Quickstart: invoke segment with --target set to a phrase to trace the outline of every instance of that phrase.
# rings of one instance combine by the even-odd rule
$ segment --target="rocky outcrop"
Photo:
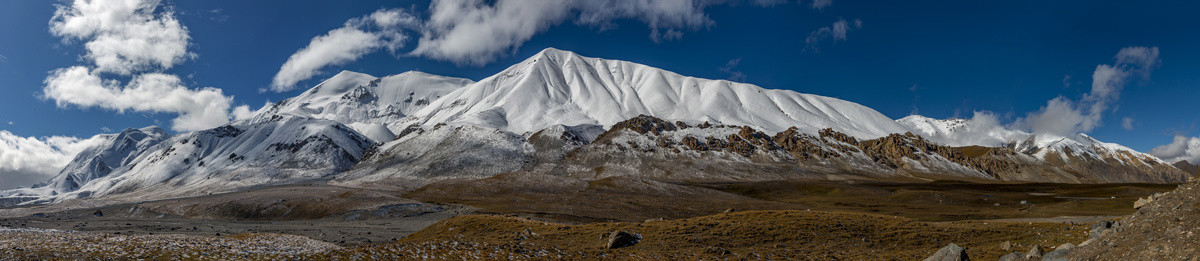
[[[678,173],[713,172],[713,168],[703,167],[654,166],[673,162],[678,163],[704,158],[707,162],[697,164],[711,165],[719,161],[724,166],[734,164],[760,171],[784,171],[783,176],[788,176],[786,172],[821,173],[870,173],[884,176],[900,174],[927,179],[965,179],[1078,183],[1101,182],[1170,182],[1180,180],[1170,169],[1134,169],[1117,161],[1105,161],[1087,168],[1080,167],[1091,163],[1080,158],[1078,163],[1060,160],[1056,155],[1049,163],[1009,147],[985,147],[979,146],[953,147],[937,144],[913,133],[893,134],[875,139],[864,140],[830,129],[819,130],[816,135],[805,133],[794,127],[772,135],[750,127],[713,124],[708,122],[692,125],[682,122],[673,123],[651,116],[642,115],[616,124],[602,135],[592,144],[581,146],[565,158],[568,164],[585,165],[576,167],[591,170],[625,168],[632,172],[647,172],[678,176]],[[1098,169],[1106,166],[1121,169],[1118,173],[1130,173],[1124,176],[1114,176],[1113,172],[1096,171],[1103,174],[1095,177],[1078,169]],[[632,159],[640,156],[648,159]]]
[[[1191,175],[1192,178],[1200,178],[1200,166],[1191,163],[1187,161],[1180,161],[1173,164],[1173,166]]]

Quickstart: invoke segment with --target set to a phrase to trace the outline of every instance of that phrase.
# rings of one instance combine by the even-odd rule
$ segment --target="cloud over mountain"
[[[313,38],[308,45],[291,55],[274,78],[270,90],[280,92],[293,90],[297,83],[320,75],[322,68],[351,62],[385,47],[394,54],[405,45],[409,35],[418,35],[415,48],[403,54],[450,62],[463,66],[482,66],[510,54],[534,36],[553,27],[570,21],[602,31],[616,28],[616,21],[624,19],[636,20],[646,25],[650,30],[649,38],[656,43],[680,39],[686,31],[694,31],[716,24],[705,11],[706,7],[733,2],[696,0],[662,1],[640,0],[632,1],[610,0],[526,1],[434,0],[423,17],[418,17],[417,12],[400,9],[381,9],[369,15],[349,21],[343,26]],[[836,41],[845,40],[847,31],[861,26],[861,21],[840,20],[832,26],[820,29],[812,37],[814,42],[829,38]],[[819,0],[812,3],[814,9],[824,8],[832,2]],[[767,6],[784,3],[756,1],[756,5]]]
[[[190,39],[187,28],[176,19],[173,12],[160,10],[159,1],[119,0],[100,0],[90,1],[76,0],[67,5],[56,5],[56,10],[50,22],[50,31],[68,43],[83,41],[85,51],[82,57],[86,64],[53,70],[44,81],[44,98],[52,99],[61,107],[72,105],[84,108],[97,107],[123,112],[128,111],[177,113],[172,129],[182,131],[206,129],[228,123],[232,99],[215,88],[192,88],[184,85],[177,75],[162,73],[195,55],[187,51]]]
[[[1137,77],[1148,78],[1152,70],[1156,68],[1160,62],[1159,57],[1159,49],[1155,47],[1144,47],[1137,46],[1122,48],[1114,58],[1116,61],[1113,65],[1105,64],[1098,65],[1093,74],[1091,91],[1077,101],[1061,96],[1052,99],[1038,111],[1030,113],[1018,123],[1036,134],[1047,134],[1056,135],[1061,137],[1078,133],[1086,133],[1101,125],[1103,118],[1115,102],[1119,99],[1122,89]]]
[[[1169,162],[1176,162],[1184,160],[1188,161],[1194,164],[1200,164],[1200,137],[1188,137],[1181,135],[1176,135],[1171,143],[1154,148],[1150,153]]]
[[[96,145],[103,140],[96,137],[85,139],[57,136],[40,138],[19,136],[5,130],[0,130],[0,181],[0,189],[9,189],[21,186],[27,186],[44,181],[54,175],[72,160],[74,156],[87,147]]]
[[[274,76],[270,89],[276,92],[284,92],[294,89],[296,83],[313,77],[320,74],[320,69],[330,65],[340,65],[356,60],[364,55],[385,48],[393,53],[403,46],[408,38],[400,29],[413,29],[418,23],[416,17],[401,9],[381,9],[371,14],[347,21],[344,26],[330,31],[324,35],[314,37],[307,46],[293,54],[281,67],[279,72]]]

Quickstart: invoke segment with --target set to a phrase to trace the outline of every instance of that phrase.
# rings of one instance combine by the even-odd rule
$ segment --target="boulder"
[[[632,246],[638,243],[642,238],[639,234],[623,231],[615,231],[607,234],[605,248],[609,249],[613,249],[625,247]]]
[[[966,261],[970,260],[964,248],[960,247],[952,243],[942,248],[924,260],[927,261]]]
[[[1146,198],[1140,198],[1136,201],[1134,203],[1134,207],[1135,209],[1139,209],[1153,202],[1161,193],[1157,193],[1155,194],[1150,196]]]
[[[1002,242],[1000,245],[1001,250],[1005,251],[1009,251],[1012,250],[1012,245],[1010,241],[1004,241],[1006,242]]]
[[[1042,257],[1042,261],[1068,260],[1065,256],[1076,246],[1068,242],[1057,247],[1052,251],[1046,254]]]
[[[1113,227],[1113,221],[1106,220],[1104,221],[1100,221],[1095,223],[1091,225],[1091,229],[1089,234],[1090,238],[1095,238],[1100,236],[1104,231],[1109,229]]]
[[[1041,258],[1044,254],[1045,253],[1042,247],[1037,245],[1036,245],[1026,254],[1026,258],[1028,259]]]
[[[1012,252],[999,258],[999,261],[1023,261],[1028,260],[1025,255],[1018,252]]]

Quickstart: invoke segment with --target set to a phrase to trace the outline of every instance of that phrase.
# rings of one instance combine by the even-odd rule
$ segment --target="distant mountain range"
[[[249,117],[221,127],[171,136],[157,127],[125,130],[117,134],[102,134],[106,142],[81,152],[58,176],[39,186],[0,192],[0,204],[49,203],[92,198],[126,202],[218,193],[264,186],[322,181],[345,186],[408,190],[442,179],[484,178],[506,172],[526,171],[591,179],[625,175],[680,182],[723,182],[783,180],[834,180],[921,181],[949,179],[989,182],[1054,182],[1077,183],[1133,182],[1173,183],[1185,181],[1196,172],[1194,165],[1173,164],[1117,144],[1101,142],[1085,135],[1053,137],[1000,128],[974,129],[961,119],[938,120],[915,115],[895,121],[870,108],[845,100],[726,81],[694,78],[631,62],[584,57],[568,51],[549,49],[480,81],[411,72],[381,77],[345,71],[292,98],[264,107]]]

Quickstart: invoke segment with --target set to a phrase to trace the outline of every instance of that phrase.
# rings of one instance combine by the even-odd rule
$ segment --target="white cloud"
[[[650,39],[656,42],[680,39],[686,30],[695,30],[712,24],[703,8],[722,1],[690,0],[656,1],[650,0],[585,0],[539,1],[503,0],[495,1],[473,0],[435,0],[429,6],[427,19],[421,19],[402,9],[382,9],[371,14],[348,21],[344,26],[312,39],[307,46],[290,56],[273,79],[270,90],[280,92],[293,90],[297,83],[322,74],[321,69],[354,61],[365,55],[385,48],[394,54],[404,46],[408,33],[420,34],[416,47],[406,54],[451,62],[461,65],[483,65],[515,50],[538,33],[569,20],[574,20],[576,24],[595,27],[599,30],[616,28],[615,19],[634,19],[645,23],[651,30]]]
[[[833,0],[813,0],[812,4],[811,5],[813,9],[817,9],[819,10],[829,6],[832,5]]]
[[[740,62],[741,57],[729,60],[724,67],[719,68],[720,71],[730,74],[727,80],[734,81],[739,81],[737,82],[745,81],[746,75],[742,72],[736,69]]]
[[[1188,137],[1181,135],[1176,135],[1172,143],[1154,148],[1150,153],[1168,162],[1176,162],[1185,160],[1195,164],[1200,164],[1200,137]]]
[[[254,111],[251,111],[247,105],[240,105],[242,106],[235,107],[232,112],[231,114],[235,120],[240,120],[248,118],[254,114]]]
[[[413,28],[418,23],[417,18],[400,9],[384,9],[363,17],[352,19],[342,27],[333,30],[324,35],[314,37],[306,47],[291,55],[274,77],[270,89],[276,92],[284,92],[293,90],[298,82],[309,79],[320,74],[322,68],[332,65],[340,65],[356,60],[366,54],[385,48],[394,53],[403,46],[407,36],[400,31],[400,27]]]
[[[0,62],[4,62],[6,63],[8,62],[8,58],[6,56],[2,55],[0,55]]]
[[[1135,120],[1133,118],[1129,117],[1124,117],[1122,123],[1122,127],[1127,130],[1133,130],[1134,128],[1134,124]]]
[[[988,111],[975,111],[971,119],[967,119],[960,125],[955,125],[947,130],[940,130],[936,127],[931,128],[921,127],[916,127],[911,131],[940,144],[952,146],[966,146],[975,145],[996,147],[1002,146],[1006,143],[1022,138],[1027,134],[1010,129],[1000,122],[1000,117],[993,113]]]
[[[426,22],[417,46],[410,54],[462,64],[483,65],[513,51],[538,33],[573,18],[577,24],[592,26],[605,30],[616,27],[614,21],[620,19],[636,19],[646,24],[651,30],[650,38],[656,42],[679,39],[685,30],[695,30],[713,23],[702,9],[716,2],[699,0],[656,1],[646,0],[592,0],[536,1],[500,0],[493,3],[480,0],[437,0],[430,5],[430,17]]]
[[[89,147],[98,145],[103,140],[98,136],[87,139],[80,139],[72,137],[63,137],[59,136],[40,138],[18,136],[6,130],[0,130],[0,182],[0,189],[10,189],[22,186],[27,186],[46,181],[68,164],[78,152]]]
[[[205,129],[227,123],[229,119],[227,113],[232,99],[223,95],[220,89],[210,88],[191,89],[182,85],[181,80],[175,75],[156,73],[138,74],[122,87],[117,80],[105,80],[82,65],[55,70],[45,81],[44,94],[46,98],[55,100],[60,107],[74,105],[85,108],[96,107],[124,112],[130,110],[141,112],[165,112],[178,113],[179,117],[174,119],[172,129],[179,131],[188,131]]]
[[[67,42],[84,41],[84,61],[88,63],[55,70],[44,80],[43,97],[55,100],[60,107],[75,105],[84,108],[96,107],[123,112],[127,110],[142,112],[165,112],[180,114],[173,121],[172,129],[179,131],[200,130],[228,123],[231,98],[224,95],[220,89],[210,87],[193,89],[183,85],[178,76],[161,73],[194,55],[187,51],[190,39],[187,29],[176,19],[171,11],[161,11],[157,0],[75,0],[69,5],[56,5],[56,11],[50,22],[50,31]],[[110,74],[118,74],[122,80],[112,79]]]
[[[64,41],[75,40],[86,40],[84,57],[96,65],[94,71],[127,75],[136,71],[157,68],[168,69],[191,55],[186,51],[190,38],[188,31],[173,15],[170,11],[156,13],[159,1],[115,0],[74,0],[70,6],[58,5],[50,24],[50,30],[55,36],[63,37]]]
[[[844,19],[840,19],[829,26],[820,28],[819,28],[808,35],[805,40],[808,49],[817,50],[817,45],[826,40],[831,38],[832,42],[845,41],[849,32],[855,29],[860,29],[862,26],[862,22],[860,19],[856,19],[851,22]]]
[[[1121,91],[1135,75],[1144,78],[1149,77],[1150,73],[1160,63],[1158,47],[1127,47],[1120,50],[1114,58],[1117,62],[1112,65],[1103,64],[1097,66],[1093,74],[1092,90],[1083,96],[1081,100],[1077,102],[1061,96],[1051,100],[1043,107],[1039,111],[1030,113],[1019,123],[1036,134],[1047,134],[1066,137],[1065,136],[1088,132],[1101,125],[1103,116],[1108,112],[1112,103],[1118,100]]]

